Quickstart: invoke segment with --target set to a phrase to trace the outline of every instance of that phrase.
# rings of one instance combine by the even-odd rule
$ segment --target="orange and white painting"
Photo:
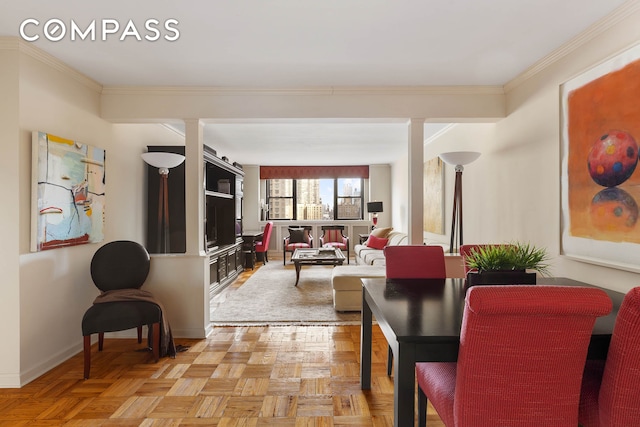
[[[561,86],[562,110],[562,253],[586,261],[605,264],[640,272],[640,224],[638,220],[640,197],[640,172],[638,151],[640,139],[640,47],[635,47],[585,72]]]

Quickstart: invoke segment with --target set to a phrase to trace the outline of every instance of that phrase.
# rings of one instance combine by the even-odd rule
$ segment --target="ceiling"
[[[25,36],[40,36],[33,44],[105,86],[195,86],[275,88],[321,86],[399,86],[504,85],[543,58],[564,45],[623,4],[624,0],[217,0],[114,0],[97,2],[82,0],[6,0],[0,15],[0,36],[20,36],[20,25],[29,17],[40,22],[25,26]],[[300,121],[291,120],[271,121],[249,120],[230,122],[208,120],[205,129],[205,140],[222,154],[243,164],[300,164],[302,156],[307,164],[335,163],[336,148],[344,157],[370,163],[387,163],[407,149],[407,123],[392,122]],[[53,18],[61,20],[68,33],[59,41],[48,41],[44,27]],[[70,40],[72,20],[83,32],[94,19],[97,25],[95,40]],[[143,39],[155,35],[144,26],[148,19],[157,19],[160,38],[154,41]],[[116,20],[121,29],[102,40],[101,23],[112,26]],[[425,136],[438,132],[445,124],[428,124]],[[62,33],[55,21],[49,26],[51,39]],[[165,40],[178,34],[170,29],[177,29],[179,36],[176,41]],[[291,140],[298,144],[295,152],[291,152]],[[135,40],[136,30],[143,41]]]

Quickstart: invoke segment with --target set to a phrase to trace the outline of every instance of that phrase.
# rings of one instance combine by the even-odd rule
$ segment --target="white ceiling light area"
[[[245,165],[343,165],[366,164],[388,164],[407,154],[408,146],[408,121],[375,121],[317,120],[313,121],[285,120],[253,121],[243,120],[230,122],[207,122],[204,127],[203,135],[204,143],[215,149],[219,157],[226,156],[232,161]],[[428,123],[424,125],[425,139],[445,129],[450,124],[442,123]],[[171,127],[184,135],[184,125],[170,124]]]

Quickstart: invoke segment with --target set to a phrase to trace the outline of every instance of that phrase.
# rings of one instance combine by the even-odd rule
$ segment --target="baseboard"
[[[18,387],[22,387],[32,381],[58,366],[69,359],[75,356],[83,350],[83,343],[81,341],[63,351],[58,353],[27,370],[21,373]]]

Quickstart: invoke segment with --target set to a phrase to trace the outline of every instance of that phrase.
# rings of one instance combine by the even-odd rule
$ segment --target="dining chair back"
[[[635,287],[625,295],[617,316],[606,360],[604,363],[588,362],[584,371],[580,404],[579,422],[584,427],[596,427],[605,426],[609,427],[640,426],[640,400],[637,393],[640,388],[640,287]]]
[[[441,246],[433,245],[395,245],[384,247],[386,277],[392,279],[442,279],[446,278],[446,268],[444,251]]]
[[[256,254],[259,254],[262,259],[263,263],[268,262],[268,251],[270,239],[272,232],[273,227],[273,223],[274,222],[270,221],[265,224],[261,241],[256,242],[255,249]]]
[[[527,426],[550,427],[577,425],[580,386],[593,326],[597,317],[610,313],[613,303],[602,289],[575,286],[498,285],[483,287],[471,287],[467,293],[462,321],[458,361],[450,363],[422,362],[415,364],[419,390],[418,405],[420,426],[425,426],[426,402],[428,398],[447,427],[523,427]]]
[[[386,278],[392,279],[446,279],[446,268],[444,252],[442,246],[432,245],[394,245],[384,247]],[[393,370],[393,354],[391,346],[388,346],[387,369],[387,374],[390,376]]]

